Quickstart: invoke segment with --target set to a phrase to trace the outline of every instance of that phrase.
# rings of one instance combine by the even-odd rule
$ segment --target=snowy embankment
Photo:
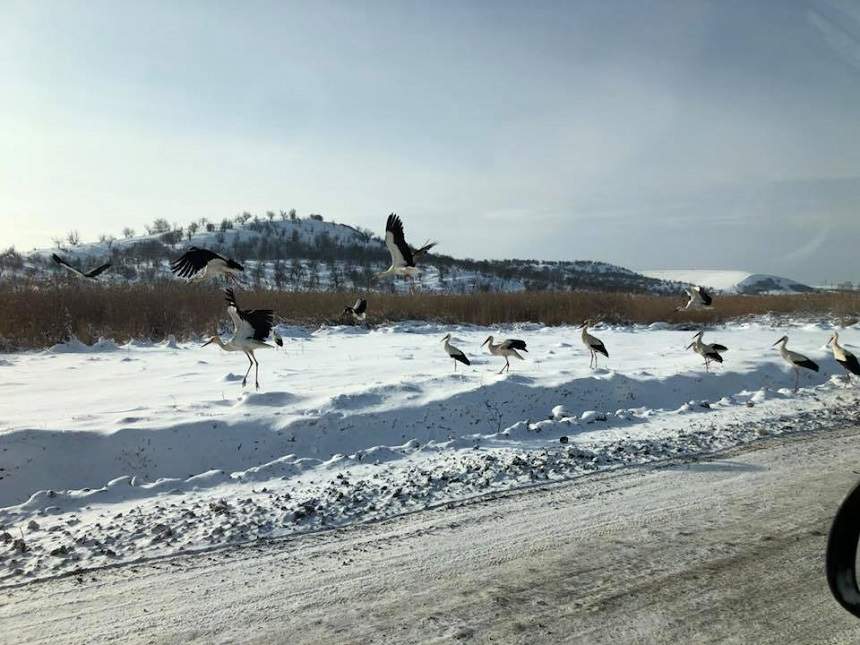
[[[857,389],[844,387],[841,371],[825,346],[830,330],[824,323],[771,326],[763,321],[710,329],[705,340],[729,346],[725,363],[707,375],[698,356],[684,349],[693,333],[661,327],[598,327],[592,332],[605,341],[611,355],[593,372],[576,328],[529,325],[506,330],[407,323],[371,330],[337,327],[312,332],[282,327],[286,349],[260,353],[262,390],[241,389],[245,358],[192,344],[65,345],[42,352],[3,355],[0,371],[0,583],[234,542],[282,535],[388,516],[496,490],[573,477],[603,469],[711,451],[772,435],[858,421]],[[514,362],[510,375],[496,375],[504,361],[481,353],[479,345],[490,334],[525,338],[530,348],[525,362]],[[792,348],[821,362],[820,374],[804,374],[800,393],[791,392],[792,377],[771,344],[786,332]],[[474,364],[455,373],[439,342],[448,330]],[[860,327],[843,333],[846,347],[860,339]]]

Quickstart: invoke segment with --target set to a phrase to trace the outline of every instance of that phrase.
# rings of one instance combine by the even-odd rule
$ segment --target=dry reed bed
[[[710,324],[756,315],[832,316],[850,324],[860,313],[860,294],[849,292],[762,296],[719,296],[714,310],[701,312],[675,312],[675,308],[684,298],[614,293],[580,292],[530,292],[526,293],[485,293],[470,295],[444,295],[417,293],[412,295],[368,294],[370,323],[416,319],[448,323],[467,323],[483,325],[523,322],[540,322],[548,325],[577,324],[587,318],[617,323],[646,323],[656,322]],[[120,341],[132,338],[166,338],[170,333],[181,339],[214,332],[226,318],[222,291],[214,286],[196,286],[175,282],[113,286],[66,283],[48,286],[0,287],[0,351],[50,346],[74,335],[88,343],[102,336]],[[267,291],[243,291],[238,294],[241,306],[273,308],[285,322],[313,326],[337,321],[344,306],[353,302],[357,294],[324,292],[302,293]]]

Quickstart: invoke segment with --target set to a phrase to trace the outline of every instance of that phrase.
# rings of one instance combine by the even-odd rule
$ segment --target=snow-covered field
[[[705,340],[729,346],[725,362],[707,375],[698,356],[685,349],[693,333],[663,326],[594,328],[612,356],[592,372],[576,328],[533,325],[497,329],[406,323],[373,329],[334,327],[313,331],[284,327],[285,349],[261,353],[261,391],[241,388],[246,363],[242,356],[199,345],[102,342],[91,348],[75,344],[0,358],[0,584],[176,552],[324,528],[398,514],[492,491],[584,475],[598,470],[711,451],[773,435],[859,420],[857,387],[847,388],[825,345],[831,327],[823,322],[774,324],[765,320],[710,329]],[[479,346],[490,332],[498,338],[517,336],[529,342],[527,361],[513,363],[510,375],[497,375],[503,360],[482,353]],[[791,347],[821,362],[821,373],[803,375],[800,393],[790,391],[793,378],[771,344],[787,332]],[[474,363],[455,372],[439,341],[448,330]],[[860,344],[860,326],[843,332],[844,345]]]

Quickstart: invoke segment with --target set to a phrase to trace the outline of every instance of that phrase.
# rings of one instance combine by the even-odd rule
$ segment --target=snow
[[[675,270],[660,269],[641,271],[644,276],[660,280],[670,281],[707,286],[715,290],[731,293],[742,293],[803,292],[812,290],[810,287],[790,279],[766,274],[756,274],[744,271],[730,270],[711,270],[691,269]]]
[[[165,343],[137,342],[119,346],[107,339],[88,347],[77,341],[43,351],[3,355],[0,371],[0,580],[46,576],[110,562],[127,561],[387,517],[492,491],[533,485],[685,454],[697,454],[857,415],[857,390],[843,385],[842,373],[825,346],[830,326],[821,322],[773,323],[763,319],[708,330],[708,339],[731,347],[724,364],[705,374],[700,357],[684,349],[693,333],[665,326],[598,326],[593,332],[605,342],[612,356],[592,371],[577,329],[530,324],[501,328],[404,323],[376,328],[326,327],[315,330],[281,327],[285,348],[259,354],[261,390],[241,389],[246,363],[242,357],[169,339]],[[510,374],[496,374],[504,361],[481,352],[480,343],[489,335],[524,338],[530,346],[526,361],[513,363]],[[793,377],[771,344],[784,333],[790,335],[790,346],[821,363],[821,373],[803,375],[799,394],[792,393]],[[450,331],[474,364],[454,373],[440,341]],[[847,344],[860,342],[858,326],[843,331]]]

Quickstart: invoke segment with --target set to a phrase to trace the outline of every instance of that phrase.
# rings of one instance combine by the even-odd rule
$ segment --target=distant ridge
[[[766,274],[759,274],[742,271],[726,270],[672,269],[674,270],[647,270],[640,272],[646,276],[661,280],[702,285],[721,292],[743,294],[780,293],[801,293],[815,291],[814,288],[788,278]]]

